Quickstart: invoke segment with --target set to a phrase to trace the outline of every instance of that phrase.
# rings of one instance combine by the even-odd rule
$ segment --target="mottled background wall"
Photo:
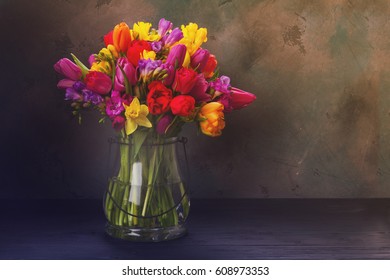
[[[1,198],[35,198],[52,197],[75,198],[101,198],[104,188],[107,153],[107,139],[113,135],[110,125],[97,125],[97,115],[92,112],[86,115],[81,126],[71,116],[70,110],[63,101],[63,92],[56,88],[57,77],[51,66],[60,58],[75,53],[84,60],[102,47],[102,36],[122,19],[130,24],[138,20],[151,21],[156,25],[160,17],[165,17],[177,25],[193,21],[209,29],[209,40],[205,46],[217,56],[222,72],[231,77],[234,85],[257,94],[258,99],[250,108],[227,115],[227,125],[222,138],[214,139],[196,135],[196,130],[190,126],[182,133],[190,138],[189,153],[193,178],[192,189],[193,197],[390,197],[390,22],[390,8],[387,0],[369,1],[328,0],[314,1],[300,0],[248,1],[216,0],[171,1],[133,0],[61,0],[9,1],[1,0],[0,5],[1,105],[0,110]]]

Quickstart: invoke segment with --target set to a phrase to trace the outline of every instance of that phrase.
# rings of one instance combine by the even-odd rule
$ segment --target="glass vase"
[[[167,138],[151,137],[144,134],[136,134],[129,137],[114,139],[110,140],[110,157],[111,173],[115,176],[109,176],[108,185],[104,198],[104,209],[107,220],[106,231],[109,235],[118,238],[135,241],[149,241],[156,242],[178,238],[186,234],[185,222],[190,208],[190,202],[184,178],[188,171],[188,165],[185,150],[186,139],[177,137]]]

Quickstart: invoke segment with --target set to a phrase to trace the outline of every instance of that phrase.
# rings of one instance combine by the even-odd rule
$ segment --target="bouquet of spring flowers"
[[[176,226],[180,223],[177,211],[167,211],[176,205],[172,188],[160,189],[156,190],[155,186],[168,185],[167,180],[173,176],[178,176],[178,166],[167,168],[174,160],[166,145],[159,146],[151,145],[151,152],[143,154],[142,147],[148,142],[161,143],[178,134],[185,123],[195,123],[204,134],[213,137],[221,135],[225,122],[224,114],[246,106],[255,100],[255,95],[231,86],[229,76],[219,76],[216,57],[201,46],[207,39],[207,30],[193,23],[175,29],[170,21],[161,18],[157,29],[152,28],[152,24],[145,22],[134,23],[132,30],[125,22],[118,23],[104,38],[105,47],[88,58],[89,68],[72,54],[74,62],[66,58],[59,60],[54,66],[55,70],[66,77],[58,82],[58,87],[65,90],[65,100],[70,101],[74,115],[81,116],[81,111],[91,107],[97,109],[102,116],[101,122],[109,118],[113,127],[120,135],[120,166],[115,180],[111,180],[105,203],[105,210],[109,223],[114,226],[140,227],[163,226]],[[188,212],[189,202],[184,187],[180,185],[181,201],[185,217]],[[151,222],[145,217],[154,217]]]

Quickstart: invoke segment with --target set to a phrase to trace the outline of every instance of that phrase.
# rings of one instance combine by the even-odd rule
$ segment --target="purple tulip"
[[[182,44],[178,44],[171,48],[166,60],[166,64],[169,64],[175,66],[181,67],[184,61],[186,53],[186,46]]]
[[[122,103],[123,103],[119,91],[114,90],[113,92],[112,90],[111,98],[107,99],[106,102],[106,112],[110,119],[114,119],[115,117],[119,115],[124,111],[124,107]]]
[[[77,101],[81,101],[83,100],[83,96],[77,91],[72,87],[70,87],[66,89],[65,96],[65,100]]]
[[[175,76],[175,69],[173,65],[168,64],[164,63],[166,64],[162,64],[161,67],[167,71],[167,76],[163,81],[164,85],[167,86],[171,86],[172,82],[173,83]]]
[[[65,89],[73,87],[73,86],[75,83],[75,81],[73,80],[67,79],[63,79],[58,82],[57,87],[61,89]]]
[[[172,22],[168,21],[163,18],[161,18],[159,22],[158,30],[158,34],[162,37],[170,30],[171,30],[173,26]]]
[[[191,57],[191,67],[195,69],[196,68],[198,72],[202,72],[207,63],[208,60],[210,55],[209,51],[205,49],[199,48]]]
[[[161,135],[165,134],[168,127],[171,123],[173,119],[172,115],[168,114],[165,114],[158,122],[156,128],[157,133]]]
[[[114,81],[114,89],[120,91],[125,91],[125,79],[123,73],[123,72],[124,72],[126,76],[129,83],[129,86],[134,85],[136,85],[137,81],[136,71],[134,67],[128,60],[126,57],[120,57],[117,62],[118,66],[116,68],[116,73]],[[122,69],[119,68],[122,67]]]
[[[171,33],[164,36],[163,39],[162,39],[166,47],[170,47],[174,44],[179,41],[184,37],[182,31],[178,28],[174,28]]]
[[[82,73],[80,68],[74,63],[68,59],[66,58],[62,58],[64,59],[60,59],[54,66],[55,71],[56,71],[61,74],[67,78],[75,81],[80,79],[82,77]]]
[[[198,103],[203,102],[207,102],[211,100],[211,96],[210,95],[206,93],[207,87],[208,89],[208,84],[203,75],[201,74],[199,74],[197,80],[195,84],[189,93],[195,100]]]

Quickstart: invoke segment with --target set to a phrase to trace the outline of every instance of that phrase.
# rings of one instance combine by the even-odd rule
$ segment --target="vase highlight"
[[[180,167],[187,164],[185,153],[185,142],[182,138],[174,137],[170,138],[148,137],[147,134],[136,133],[131,137],[114,139],[110,141],[110,150],[117,150],[110,154],[114,155],[112,170],[115,175],[110,178],[107,190],[104,197],[104,209],[107,220],[106,231],[110,236],[135,241],[160,241],[178,238],[186,234],[185,222],[189,212],[190,202],[184,175],[187,168]],[[185,158],[181,161],[177,155],[181,153],[178,149],[182,144]]]

